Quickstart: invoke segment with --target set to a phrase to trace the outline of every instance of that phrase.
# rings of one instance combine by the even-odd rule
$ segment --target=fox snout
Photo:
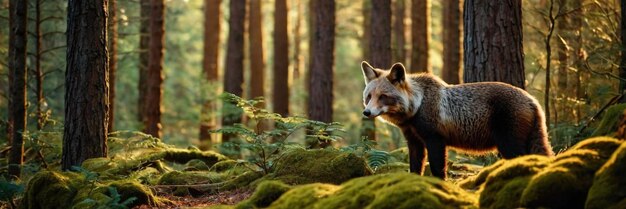
[[[363,112],[363,114],[365,117],[372,118],[376,117],[382,114],[382,111],[380,110],[375,109],[377,108],[366,108]]]

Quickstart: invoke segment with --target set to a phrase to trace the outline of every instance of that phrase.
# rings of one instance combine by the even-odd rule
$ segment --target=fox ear
[[[389,75],[387,75],[388,80],[392,83],[394,84],[398,84],[404,82],[405,80],[405,67],[400,63],[395,63],[391,68]]]
[[[367,84],[371,81],[377,78],[381,75],[381,72],[380,72],[365,61],[362,61],[361,66],[362,71],[364,76],[365,82],[365,84]]]

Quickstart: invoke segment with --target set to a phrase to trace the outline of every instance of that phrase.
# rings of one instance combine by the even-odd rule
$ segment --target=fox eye
[[[382,96],[379,96],[380,103],[384,104],[385,105],[391,105],[395,104],[396,100],[395,98],[385,95],[380,95]]]

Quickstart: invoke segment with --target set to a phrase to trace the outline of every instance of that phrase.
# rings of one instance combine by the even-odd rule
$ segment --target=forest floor
[[[251,196],[254,190],[248,189],[237,189],[232,191],[226,191],[215,194],[204,194],[196,197],[192,196],[186,196],[182,197],[173,195],[167,192],[157,192],[155,195],[161,198],[171,201],[171,203],[163,205],[157,208],[188,208],[204,207],[216,205],[234,205],[246,199]],[[143,205],[139,206],[133,208],[135,209],[145,209],[156,208],[148,205]]]

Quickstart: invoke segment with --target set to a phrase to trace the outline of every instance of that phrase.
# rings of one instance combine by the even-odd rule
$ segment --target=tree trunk
[[[371,61],[372,58],[371,53],[371,45],[370,45],[372,38],[372,29],[371,25],[372,21],[372,1],[366,0],[363,3],[363,18],[364,16],[363,25],[364,35],[362,39],[363,54],[364,60]],[[362,139],[365,139],[375,141],[376,139],[376,131],[375,133],[376,127],[375,120],[367,117],[361,116],[362,117],[361,121],[362,125],[360,132]]]
[[[44,102],[43,91],[43,73],[41,67],[42,52],[42,48],[41,17],[41,8],[42,0],[36,0],[35,7],[35,42],[36,47],[35,56],[35,66],[36,90],[37,103],[36,101],[37,129],[40,130],[43,128],[45,120],[44,115],[42,108],[42,103]]]
[[[394,5],[394,29],[393,27],[394,35],[394,44],[395,48],[393,51],[393,62],[397,62],[406,63],[405,36],[405,21],[404,23],[405,15],[405,0],[395,0]]]
[[[114,128],[115,99],[116,91],[115,85],[117,62],[117,44],[118,34],[117,7],[117,0],[109,0],[109,15],[108,19],[109,25],[109,46],[108,50],[109,54],[109,95],[108,128],[107,127],[108,132],[112,132]]]
[[[138,66],[139,70],[139,78],[138,87],[139,93],[137,107],[138,120],[143,124],[146,119],[145,107],[146,103],[146,99],[148,68],[150,57],[149,59],[150,35],[151,3],[151,0],[140,0],[140,30],[139,51],[140,49]]]
[[[521,0],[515,0],[487,1],[474,0],[466,0],[464,12],[464,83],[487,81],[498,81],[508,83],[523,89],[525,81],[522,31]]]
[[[295,4],[297,7],[297,11],[295,24],[294,29],[294,34],[293,51],[294,49],[293,58],[293,72],[292,76],[293,80],[296,80],[300,78],[301,70],[300,66],[302,62],[300,50],[301,37],[301,32],[302,16],[304,15],[303,10],[304,7],[302,2],[299,0],[295,0]]]
[[[274,70],[273,93],[273,102],[274,112],[284,116],[289,116],[289,90],[288,77],[289,57],[288,44],[287,23],[288,13],[286,0],[275,0],[275,15],[274,22],[275,20],[274,39]]]
[[[444,0],[443,11],[443,28],[442,26],[443,34],[443,58],[442,79],[450,84],[459,84],[461,79],[461,41],[460,37],[461,31],[461,17],[460,4],[459,0]]]
[[[204,48],[203,69],[205,77],[210,86],[217,83],[218,79],[218,58],[219,46],[220,24],[220,10],[221,0],[205,0],[204,17],[205,20],[204,25]],[[216,126],[215,114],[211,114],[216,110],[216,103],[213,101],[205,101],[202,108],[200,130],[199,137],[201,142],[203,142],[202,148],[209,148],[211,145],[211,135],[208,130],[214,129]]]
[[[162,130],[161,119],[162,112],[161,103],[163,97],[162,84],[164,79],[162,74],[164,58],[164,48],[165,36],[164,19],[165,13],[164,0],[152,0],[151,2],[150,35],[149,58],[146,81],[146,98],[145,109],[144,132],[158,138],[161,138],[161,128]]]
[[[620,36],[622,47],[620,47],[621,49],[621,56],[619,70],[619,75],[622,80],[620,80],[620,89],[619,93],[622,94],[626,93],[626,81],[623,80],[626,79],[626,49],[623,47],[626,46],[626,11],[625,13],[626,7],[626,0],[621,0],[620,3],[621,8],[620,20],[621,18],[620,25]],[[621,103],[626,103],[626,99],[622,99]]]
[[[244,48],[244,41],[246,5],[246,0],[231,0],[230,4],[229,31],[228,37],[224,86],[224,91],[228,92],[241,97],[243,92],[242,86],[243,84],[243,70]],[[222,122],[222,126],[228,126],[241,121],[241,111],[237,110],[234,104],[225,102],[223,107],[224,111]],[[229,142],[234,136],[230,134],[223,134],[222,142]]]
[[[265,78],[264,74],[265,62],[264,62],[262,30],[262,8],[261,10],[262,1],[251,0],[249,6],[249,24],[249,38],[250,68],[251,72],[250,77],[250,91],[249,98],[264,97],[264,82]],[[265,102],[257,105],[261,108],[265,106]]]
[[[24,147],[24,132],[26,132],[27,114],[26,109],[27,99],[26,95],[27,75],[26,59],[27,55],[27,23],[28,19],[27,14],[28,0],[9,0],[9,7],[10,12],[9,17],[10,26],[9,47],[9,70],[12,77],[9,86],[10,90],[9,103],[12,127],[11,132],[11,149],[8,162],[9,163],[8,170],[9,175],[19,178],[23,161]]]
[[[411,9],[412,9],[411,18],[412,22],[411,31],[412,50],[411,55],[411,67],[409,68],[411,72],[431,72],[431,68],[429,60],[429,53],[430,31],[430,0],[412,0]]]
[[[567,91],[568,87],[569,50],[566,44],[570,39],[570,35],[572,32],[567,26],[569,25],[568,20],[571,17],[567,16],[563,16],[557,24],[559,36],[562,38],[557,40],[557,54],[559,62],[557,73],[557,77],[558,81],[557,86],[557,97],[554,101],[553,105],[555,106],[557,111],[554,112],[555,117],[554,120],[555,122],[564,121],[568,121],[568,118],[570,110],[567,97],[568,97]],[[563,117],[559,119],[557,115],[562,115]],[[565,114],[559,114],[559,112],[563,113]]]
[[[335,22],[335,0],[315,0],[313,12],[315,28],[314,36],[310,45],[310,47],[314,48],[310,63],[309,97],[308,104],[308,115],[310,119],[325,122],[331,122],[333,111],[332,107],[333,101],[333,76],[334,54]],[[321,148],[330,145],[330,142],[320,144]]]
[[[108,80],[108,61],[106,33],[107,21],[107,0],[93,0],[89,1],[69,0],[68,5],[67,36],[67,57],[64,131],[62,161],[62,169],[67,170],[74,166],[78,166],[85,160],[90,158],[107,156],[107,142]]]
[[[582,45],[583,40],[582,37],[582,20],[584,13],[584,8],[582,8],[581,0],[573,0],[572,2],[574,8],[580,8],[577,13],[572,14],[572,26],[574,31],[572,45],[572,49],[574,54],[573,59],[573,65],[576,70],[576,73],[573,73],[571,79],[573,83],[573,88],[570,92],[572,93],[571,97],[576,99],[575,108],[575,120],[576,124],[580,123],[582,119],[582,108],[580,102],[584,97],[585,93],[583,88],[581,84],[581,79],[583,66],[584,56]]]

